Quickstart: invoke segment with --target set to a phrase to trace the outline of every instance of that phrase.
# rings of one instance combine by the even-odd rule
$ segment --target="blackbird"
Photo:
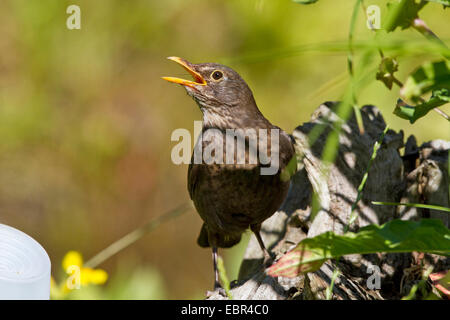
[[[214,63],[206,63],[194,64],[177,57],[169,57],[187,70],[192,75],[193,81],[172,77],[163,77],[164,80],[183,85],[188,93],[198,105],[203,115],[202,130],[194,149],[188,171],[188,192],[199,214],[204,221],[197,242],[202,247],[212,247],[215,278],[214,289],[221,288],[217,266],[217,248],[228,248],[238,243],[242,235],[249,227],[254,233],[264,255],[264,265],[269,264],[272,259],[260,236],[261,223],[275,213],[286,197],[290,181],[290,176],[295,172],[296,161],[292,138],[278,127],[271,124],[258,109],[251,90],[238,73],[226,66]],[[226,148],[237,144],[236,150]],[[205,156],[206,151],[210,151],[210,157]],[[198,160],[196,154],[204,157]],[[235,140],[227,140],[230,136]],[[252,142],[257,141],[257,146]],[[269,165],[268,158],[272,161]]]

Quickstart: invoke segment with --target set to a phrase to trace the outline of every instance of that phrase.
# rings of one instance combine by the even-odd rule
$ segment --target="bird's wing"
[[[195,187],[196,185],[198,175],[199,171],[199,167],[193,164],[193,160],[191,158],[191,162],[188,169],[188,191],[191,199],[193,200]]]

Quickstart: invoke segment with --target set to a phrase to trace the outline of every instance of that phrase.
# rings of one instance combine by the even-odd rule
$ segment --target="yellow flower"
[[[81,275],[81,283],[82,285],[86,285],[91,283],[93,284],[100,285],[105,283],[108,277],[107,273],[103,270],[102,269],[82,268]]]
[[[108,280],[108,275],[105,270],[99,269],[95,269],[83,266],[83,259],[81,253],[74,251],[69,251],[64,257],[62,262],[62,266],[64,270],[69,276],[66,280],[64,284],[64,291],[68,292],[74,289],[78,289],[82,286],[86,286],[90,284],[99,285],[103,284]]]
[[[75,251],[71,251],[67,252],[63,259],[62,264],[62,266],[65,272],[72,266],[77,266],[80,268],[82,267],[83,261],[82,255],[79,252]]]

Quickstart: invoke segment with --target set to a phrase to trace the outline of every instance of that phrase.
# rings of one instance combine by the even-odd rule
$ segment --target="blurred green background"
[[[192,62],[219,62],[228,64],[240,73],[252,89],[262,113],[273,122],[290,132],[298,125],[308,120],[311,113],[321,102],[340,99],[347,80],[347,53],[321,50],[297,51],[293,55],[285,56],[270,53],[302,45],[346,41],[354,1],[322,1],[304,7],[287,0],[198,0],[132,1],[114,0],[82,1],[42,0],[1,0],[0,5],[0,221],[28,233],[45,247],[51,258],[56,279],[61,280],[61,259],[68,250],[78,250],[88,259],[114,241],[148,221],[189,200],[186,184],[187,165],[176,166],[171,161],[171,132],[179,127],[193,131],[193,120],[201,120],[201,113],[182,88],[161,80],[160,76],[183,76],[186,72],[165,57],[180,56]],[[210,251],[196,246],[196,239],[202,222],[194,210],[187,213],[163,225],[100,266],[108,272],[109,279],[105,286],[81,290],[74,294],[74,298],[200,298],[214,284]],[[433,111],[414,125],[391,114],[398,96],[398,87],[389,92],[381,82],[374,81],[359,94],[358,103],[378,105],[392,129],[415,135],[419,142],[440,138],[449,139],[448,123]],[[450,10],[445,11],[433,4],[421,11],[421,16],[446,44],[450,38]],[[222,251],[230,278],[235,279],[249,234],[238,247]],[[437,57],[418,55],[401,57],[398,76],[401,80],[423,61]],[[81,30],[68,30],[66,9],[72,3],[81,7]],[[361,12],[357,24],[356,40],[373,37]],[[395,33],[401,39],[423,39],[419,33],[409,30]],[[385,1],[366,1],[365,5],[378,4],[384,13]],[[267,54],[264,59],[252,57]]]

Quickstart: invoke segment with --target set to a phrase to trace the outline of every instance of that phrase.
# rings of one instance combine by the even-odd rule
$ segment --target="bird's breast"
[[[272,142],[268,133],[269,138],[264,142],[256,130],[256,143],[253,131],[229,132],[217,129],[203,130],[196,144],[188,174],[188,184],[191,197],[200,215],[209,226],[214,226],[218,229],[224,229],[231,230],[236,229],[245,230],[250,224],[262,222],[274,213],[282,203],[287,193],[289,182],[283,182],[280,178],[280,168],[276,168],[273,174],[262,174],[262,168],[270,166],[264,158],[258,151],[269,152],[269,158]],[[286,166],[282,162],[280,167]]]

